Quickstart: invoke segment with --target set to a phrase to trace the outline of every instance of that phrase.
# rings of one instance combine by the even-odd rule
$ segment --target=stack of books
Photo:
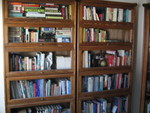
[[[45,17],[48,19],[63,19],[62,12],[60,5],[53,4],[49,3],[46,3],[44,7],[45,7]]]
[[[55,31],[56,28],[42,28],[44,27],[40,28],[40,35],[39,42],[56,42],[55,33],[56,29]]]
[[[39,3],[35,4],[28,3],[14,2],[9,2],[9,17],[21,17],[38,18],[55,19],[71,19],[71,5],[63,5],[51,3],[45,3],[37,4]]]
[[[45,12],[44,14],[45,10],[41,8],[39,4],[24,4],[22,5],[24,8],[25,12],[25,16],[28,17],[39,17],[44,18],[45,16]]]
[[[72,36],[71,32],[71,28],[57,28],[56,31],[56,37],[55,35],[57,42],[65,42],[66,43],[71,42],[71,34]]]
[[[8,28],[9,34],[8,33],[9,37],[9,42],[13,43],[14,42],[18,42],[16,43],[20,42],[23,42],[24,37],[23,39],[24,35],[24,31],[22,27],[10,27]]]
[[[10,2],[9,5],[9,17],[23,17],[24,9],[22,6],[22,3],[20,2]]]

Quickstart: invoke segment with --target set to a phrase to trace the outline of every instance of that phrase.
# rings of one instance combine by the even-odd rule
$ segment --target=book
[[[46,16],[46,19],[63,19],[63,17],[61,16]]]
[[[118,22],[123,22],[123,9],[119,8],[118,11],[118,20],[117,18]]]

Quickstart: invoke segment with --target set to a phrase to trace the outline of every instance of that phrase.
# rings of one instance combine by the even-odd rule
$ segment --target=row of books
[[[88,6],[84,6],[83,9],[83,20],[89,20],[102,21],[106,21],[121,22],[131,22],[131,17],[132,13],[130,9],[114,8],[108,7],[104,8],[106,7],[96,7]]]
[[[18,42],[16,43],[22,42],[26,43],[31,42],[69,42],[71,41],[72,31],[71,33],[71,28],[46,28],[40,27],[42,28],[36,27],[9,27],[9,42],[15,43]]]
[[[41,97],[54,96],[64,95],[71,94],[71,84],[69,79],[65,79],[65,78],[63,79],[43,79],[29,80],[25,80],[11,81],[10,86],[11,84],[11,93],[12,99],[27,98]]]
[[[127,113],[128,99],[127,97],[112,97],[114,98],[110,98],[106,99],[102,98],[94,100],[83,101],[83,113]]]
[[[71,69],[71,57],[69,56],[57,56],[55,52],[37,52],[30,55],[26,55],[28,54],[22,55],[25,53],[20,54],[14,53],[10,54],[10,70],[13,71],[34,71],[43,70],[60,69]]]
[[[89,76],[85,76],[83,79],[83,91],[86,92],[94,92],[106,90],[118,89],[123,88],[128,88],[128,74],[123,74],[122,73],[118,74],[105,75]]]
[[[104,51],[83,51],[83,60],[82,64],[83,68],[98,67],[104,67],[109,66],[107,67],[118,66],[125,66],[130,65],[130,52],[125,50],[108,50]]]
[[[71,5],[63,5],[51,3],[45,3],[33,4],[29,3],[13,2],[9,2],[9,8],[8,6],[9,12],[9,17],[21,17],[38,18],[55,19],[71,19]]]
[[[106,30],[94,28],[83,28],[83,39],[82,37],[83,40],[81,41],[86,42],[106,42],[106,41],[108,38],[108,32]]]
[[[62,109],[64,108],[60,105],[48,105],[46,106],[38,106],[30,108],[21,109],[21,110],[15,111],[12,113],[71,113],[71,110],[68,108]]]

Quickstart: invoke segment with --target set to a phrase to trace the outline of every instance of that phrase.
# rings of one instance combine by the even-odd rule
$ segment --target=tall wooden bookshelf
[[[141,90],[140,105],[140,113],[142,113],[149,112],[150,110],[148,107],[150,101],[150,97],[149,93],[150,95],[149,80],[150,80],[149,75],[150,71],[148,70],[150,69],[149,66],[150,65],[149,58],[149,33],[150,25],[149,27],[150,19],[150,4],[143,4],[144,8],[144,15],[145,13],[144,20],[144,27],[143,42],[143,61],[142,68],[141,83]]]
[[[73,0],[35,0],[3,0],[3,13],[4,45],[5,67],[5,81],[6,113],[20,113],[21,110],[25,110],[29,108],[34,109],[45,109],[41,107],[47,107],[49,106],[53,108],[59,105],[64,109],[70,109],[71,113],[75,113],[75,90],[76,56],[76,2]],[[51,94],[44,93],[49,91],[49,87],[53,88]],[[52,14],[49,12],[53,12],[51,18],[51,15],[45,16],[46,9],[48,14]],[[23,91],[18,93],[20,94],[15,94],[18,90],[18,89]],[[49,60],[48,57],[49,54],[53,54],[49,58],[54,60]],[[38,59],[39,55],[44,55],[40,57],[45,60]],[[50,81],[53,85],[49,86],[48,81]],[[63,88],[68,86],[69,89],[61,89]],[[40,83],[43,82],[42,86],[38,86]],[[50,31],[43,31],[47,28]],[[33,90],[34,94],[28,94],[32,92]],[[59,63],[60,60],[64,62]],[[70,34],[64,34],[68,32]],[[59,36],[60,34],[65,36]],[[45,63],[47,57],[47,63]],[[45,70],[45,68],[45,64],[47,66]],[[41,82],[37,82],[38,79]],[[55,92],[53,90],[55,87]],[[59,82],[63,81],[63,83]],[[58,86],[59,83],[61,84]],[[53,31],[50,30],[53,29]]]
[[[106,1],[88,0],[81,0],[78,4],[78,27],[77,33],[78,31],[77,40],[78,44],[77,45],[77,113],[101,112],[97,109],[103,109],[100,103],[106,102],[106,104],[111,103],[109,110],[112,110],[114,105],[113,102],[113,98],[121,99],[126,97],[126,110],[124,111],[117,105],[117,109],[125,112],[129,113],[131,109],[132,87],[133,69],[134,69],[133,65],[134,61],[134,47],[135,41],[134,43],[135,37],[134,35],[135,31],[135,24],[136,4],[132,3],[111,2]],[[120,87],[114,86],[114,87],[106,85],[105,90],[104,87],[104,82],[106,79],[106,84],[110,82],[107,77],[109,77],[115,85],[119,82],[115,83],[116,77],[119,76],[120,73],[122,77],[122,81],[123,79],[127,79],[123,77],[125,73],[128,77],[127,83],[123,81],[125,83],[129,85],[122,87],[121,85]],[[121,60],[113,61],[118,58],[124,59],[119,50],[126,53],[130,56],[127,55],[129,62],[124,64],[120,64]],[[112,62],[107,56],[114,57]],[[110,111],[106,111],[107,108],[103,111],[108,112]],[[122,15],[121,17],[116,15]],[[97,85],[101,85],[98,88]],[[110,63],[114,62],[114,64]],[[102,79],[99,78],[102,77]],[[112,78],[115,77],[115,79]]]

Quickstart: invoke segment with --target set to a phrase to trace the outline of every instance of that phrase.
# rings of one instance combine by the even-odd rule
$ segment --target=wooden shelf
[[[84,100],[94,99],[101,98],[105,98],[119,96],[128,96],[131,92],[129,88],[127,88],[125,89],[112,90],[108,91],[97,92],[83,93],[79,94],[79,99]]]
[[[22,76],[20,73],[20,76],[10,77],[7,78],[7,83],[9,84],[10,81],[12,81],[16,80],[14,81],[19,80],[29,80],[42,79],[50,79],[55,78],[53,79],[62,78],[69,78],[75,76],[72,74],[66,74],[62,73],[64,74],[56,74],[48,75],[50,74],[46,75],[42,74],[43,75],[34,75],[30,74],[32,75]]]
[[[78,72],[83,73],[87,73],[91,72],[91,73],[95,71],[97,71],[101,73],[105,73],[114,72],[120,71],[123,72],[127,72],[131,71],[131,66],[120,66],[118,67],[98,67],[88,68],[84,68],[80,69],[80,71]]]
[[[87,70],[81,71],[79,72],[79,76],[87,76],[91,75],[89,76],[96,75],[106,74],[110,74],[123,73],[128,73],[132,72],[132,69],[128,67],[124,67],[126,68],[118,69],[117,68],[115,69],[116,68],[109,70],[111,69],[105,70],[101,69],[101,71],[98,67],[95,71],[95,69],[91,70]]]
[[[73,70],[71,69],[66,69],[62,70],[48,70],[34,71],[20,71],[10,72],[6,73],[6,77],[14,77],[27,76],[31,76],[32,75],[33,76],[42,75],[40,76],[45,75],[54,75],[59,74],[57,75],[62,74],[73,74]]]
[[[10,52],[25,51],[23,52],[27,51],[25,52],[41,51],[70,51],[74,49],[73,43],[9,43],[5,44],[5,50]]]
[[[80,27],[84,27],[87,28],[85,27],[90,28],[96,28],[111,29],[125,29],[129,30],[133,28],[133,23],[121,22],[114,22],[100,21],[85,20],[81,20],[83,21],[80,21],[79,25],[80,23]]]
[[[26,104],[31,103],[29,104],[33,103],[32,104],[37,102],[41,102],[54,101],[58,101],[56,102],[61,101],[67,99],[73,99],[73,95],[61,95],[57,96],[53,96],[47,97],[42,97],[28,98],[22,99],[24,98],[20,99],[12,99],[7,102],[9,106],[10,105],[13,104],[11,105],[16,104]]]
[[[90,0],[86,1],[88,0],[81,0],[80,4],[81,3],[83,5],[89,6],[102,7],[106,7],[119,8],[129,8],[129,9],[137,6],[137,4],[135,3],[129,3],[131,4],[124,2],[118,2],[108,1],[104,1]]]
[[[74,0],[56,0],[58,1],[54,0],[41,0],[43,1],[39,0],[24,0],[26,1],[22,0],[15,0],[15,2],[21,2],[34,3],[42,3],[40,2],[45,3],[52,3],[65,4],[63,3],[68,4],[72,4],[70,3],[76,1]],[[7,0],[10,2],[14,2],[14,0]]]
[[[55,19],[49,19],[33,18],[25,18],[21,17],[23,18],[7,18],[4,20],[4,24],[6,24],[10,27],[72,27],[74,26],[74,22],[71,20],[67,20],[61,19],[63,20]]]
[[[8,104],[7,107],[10,109],[17,108],[28,107],[37,106],[42,105],[40,106],[45,105],[55,104],[64,103],[69,103],[75,100],[71,99],[69,99],[61,100],[63,99],[59,100],[55,100],[47,101],[42,101],[34,103],[24,103],[14,104],[16,105],[12,104]]]
[[[102,42],[98,43],[94,42],[96,43],[92,42],[93,43],[88,42],[90,43],[83,43],[79,45],[79,49],[82,50],[111,50],[109,49],[114,50],[119,50],[117,49],[122,50],[131,50],[132,48],[132,43],[128,43],[118,42]]]

